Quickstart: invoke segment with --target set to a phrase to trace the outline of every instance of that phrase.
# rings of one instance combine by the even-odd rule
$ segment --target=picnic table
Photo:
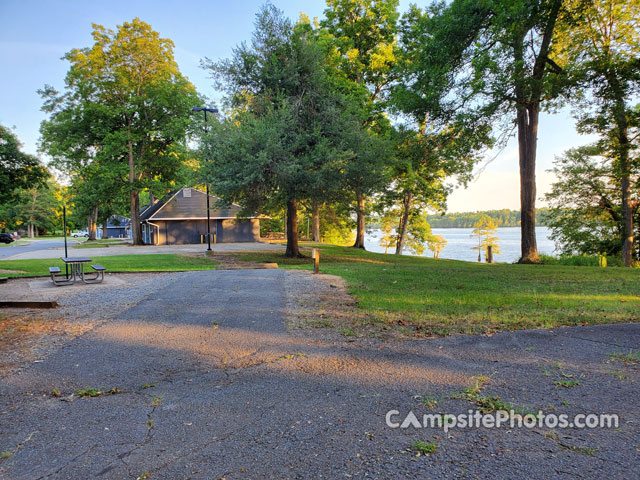
[[[84,278],[84,265],[91,262],[91,259],[84,257],[61,257],[61,260],[71,267],[71,274],[75,281],[76,274],[82,279]]]
[[[90,263],[92,260],[86,257],[61,257],[61,259],[65,264],[70,266],[71,270],[69,274],[61,275],[60,269],[57,267],[50,267],[49,269],[54,285],[69,285],[74,283],[78,278],[84,283],[97,283],[103,281],[105,268],[100,265],[91,265],[93,272],[85,273],[85,264]]]

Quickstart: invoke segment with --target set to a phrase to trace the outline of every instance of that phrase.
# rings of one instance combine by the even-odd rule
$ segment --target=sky
[[[46,114],[40,111],[42,101],[36,90],[48,84],[62,90],[69,65],[60,58],[71,49],[92,46],[92,22],[112,29],[136,17],[148,23],[164,38],[170,38],[175,44],[175,56],[182,73],[188,77],[200,93],[215,101],[221,99],[206,71],[200,68],[200,60],[206,57],[215,60],[231,56],[233,47],[251,38],[255,15],[264,0],[223,1],[219,0],[184,0],[180,2],[161,0],[113,0],[102,2],[67,0],[0,0],[0,124],[13,129],[27,153],[37,154],[39,127]],[[448,198],[448,211],[455,212],[508,208],[520,209],[517,141],[513,138],[501,152],[488,152],[485,161],[478,166],[475,178],[466,189],[458,188]],[[573,147],[588,143],[590,139],[575,132],[573,119],[567,109],[553,115],[541,114],[538,139],[537,176],[538,206],[544,206],[543,195],[549,191],[554,178],[548,171],[553,165],[554,157]],[[289,18],[296,20],[302,11],[309,16],[322,18],[325,7],[325,0],[272,0]],[[400,12],[406,11],[411,2],[424,7],[428,2],[417,0],[400,0]]]

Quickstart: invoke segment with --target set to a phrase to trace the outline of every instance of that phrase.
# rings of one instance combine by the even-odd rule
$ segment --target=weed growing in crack
[[[437,450],[437,444],[434,442],[426,442],[419,440],[410,445],[411,449],[419,454],[424,455],[435,454]]]
[[[474,385],[465,389],[458,393],[454,393],[450,398],[468,401],[476,405],[481,413],[487,414],[499,411],[514,412],[515,415],[526,416],[532,415],[537,417],[537,413],[527,407],[522,406],[518,407],[513,404],[504,401],[498,396],[485,396],[481,395],[482,390],[486,384],[491,380],[490,377],[483,376],[471,377],[474,381]]]
[[[580,382],[576,380],[570,380],[572,381],[564,380],[557,380],[553,382],[553,385],[557,387],[572,388],[580,385]]]
[[[77,396],[83,398],[90,398],[97,397],[105,395],[113,395],[122,393],[123,392],[119,389],[115,387],[107,391],[99,390],[101,389],[91,388],[77,390],[76,393]]]
[[[609,353],[608,356],[613,360],[617,360],[622,362],[625,364],[640,363],[640,351],[635,351],[631,350],[627,353],[623,353],[619,352]]]

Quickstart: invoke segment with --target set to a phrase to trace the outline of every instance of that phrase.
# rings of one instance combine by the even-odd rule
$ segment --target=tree
[[[429,243],[433,237],[430,226],[422,212],[418,211],[414,211],[407,218],[405,245],[410,252],[415,255],[422,255],[425,250],[425,244]],[[398,207],[385,210],[381,218],[381,230],[384,234],[380,241],[380,245],[385,247],[385,254],[388,253],[388,249],[396,247],[399,237],[394,231],[394,225],[397,226],[402,214],[402,209]]]
[[[397,211],[387,210],[382,216],[380,220],[380,229],[383,235],[380,240],[379,245],[385,248],[385,254],[388,254],[388,250],[391,248],[395,248],[398,237],[394,232],[394,228],[398,223],[398,218]]]
[[[515,114],[519,151],[521,202],[521,263],[539,262],[535,233],[535,202],[536,198],[535,169],[538,121],[541,107],[561,94],[565,82],[563,72],[554,60],[554,36],[558,23],[565,19],[561,0],[524,0],[500,1],[454,0],[449,3],[435,3],[427,16],[412,15],[415,42],[420,50],[414,66],[414,74],[406,83],[406,96],[414,102],[414,111],[424,114],[435,108],[447,112],[464,112],[484,122],[488,119],[507,119]],[[512,123],[501,125],[503,133],[512,132]],[[438,105],[444,96],[449,101]]]
[[[429,249],[433,252],[435,259],[439,258],[441,251],[445,248],[448,243],[444,236],[440,235],[431,235],[427,240],[427,245]]]
[[[423,122],[419,131],[401,128],[399,132],[397,155],[392,167],[393,189],[385,193],[388,199],[400,205],[400,218],[397,230],[396,254],[402,254],[407,238],[411,216],[420,217],[424,215],[427,208],[446,210],[446,199],[451,187],[445,183],[448,177],[455,175],[463,182],[467,182],[477,157],[477,153],[488,142],[487,129],[470,129],[463,122],[440,125],[435,122]]]
[[[556,42],[559,46],[559,64],[569,69],[580,85],[589,88],[591,95],[577,96],[578,122],[579,130],[585,133],[598,133],[603,139],[603,145],[609,158],[613,160],[612,171],[619,179],[623,223],[622,252],[623,264],[627,267],[633,266],[634,248],[634,201],[632,192],[633,150],[638,146],[630,134],[633,123],[637,121],[638,111],[633,110],[631,102],[640,92],[640,0],[596,0],[589,2],[581,0],[567,0],[566,4],[569,11],[573,13],[576,21],[558,30]]]
[[[65,79],[65,93],[61,95],[49,86],[41,92],[45,102],[43,109],[52,117],[42,125],[43,149],[66,165],[66,172],[81,174],[84,166],[97,161],[103,169],[116,173],[122,193],[128,194],[134,245],[142,243],[139,213],[139,194],[159,177],[169,182],[179,170],[185,150],[183,142],[191,123],[191,107],[201,103],[194,87],[179,71],[173,56],[173,41],[162,38],[146,23],[137,18],[119,26],[116,32],[94,24],[93,38],[95,42],[92,47],[72,50],[63,57],[72,64]]]
[[[396,37],[398,14],[397,10],[398,0],[327,0],[326,19],[321,23],[334,40],[333,45],[335,53],[332,64],[344,80],[343,88],[352,96],[358,100],[365,113],[363,124],[375,134],[384,132],[387,123],[382,113],[381,107],[385,102],[393,77],[393,67],[395,60],[394,46]],[[348,188],[355,193],[356,215],[356,237],[354,247],[364,249],[365,221],[367,209],[366,198],[377,191],[386,182],[381,174],[383,155],[371,147],[370,142],[353,151],[357,153],[345,172]]]
[[[569,150],[556,159],[553,172],[558,179],[553,185],[550,193],[545,195],[550,207],[547,221],[557,248],[563,255],[586,254],[592,255],[604,253],[612,256],[621,255],[625,230],[625,225],[622,204],[620,175],[614,165],[615,161],[606,156],[611,152],[599,142],[595,144]],[[632,162],[635,166],[631,173],[631,183],[633,187],[630,193],[630,202],[633,206],[632,212],[636,226],[640,224],[640,165],[636,162]],[[640,245],[640,230],[636,230],[634,234],[636,240],[635,245]],[[640,260],[640,252],[637,248],[633,255]]]
[[[286,256],[293,257],[301,256],[298,244],[298,203],[341,189],[339,174],[355,156],[349,146],[360,141],[364,135],[360,111],[348,96],[341,94],[326,68],[326,53],[308,23],[302,22],[294,27],[273,5],[267,4],[256,17],[256,26],[251,45],[242,44],[236,48],[231,59],[206,63],[226,92],[232,110],[230,116],[212,128],[211,135],[205,139],[206,159],[204,170],[216,193],[228,202],[234,201],[242,204],[246,212],[262,209],[274,210],[286,204],[287,234]]]
[[[20,189],[37,188],[45,184],[48,173],[36,157],[27,154],[21,151],[21,145],[16,136],[8,129],[0,124],[0,204],[7,203],[15,199]]]
[[[27,234],[29,238],[33,238],[39,235],[40,231],[54,231],[57,219],[56,212],[59,205],[59,201],[56,195],[60,188],[54,178],[50,177],[46,184],[21,190],[16,210],[17,216],[21,224],[27,226]]]
[[[483,215],[477,223],[470,237],[477,237],[478,245],[473,247],[474,250],[478,250],[478,262],[481,262],[481,252],[484,250],[487,254],[488,258],[488,247],[492,247],[493,254],[500,254],[501,252],[499,246],[499,239],[497,236],[497,224],[492,218],[487,215]]]

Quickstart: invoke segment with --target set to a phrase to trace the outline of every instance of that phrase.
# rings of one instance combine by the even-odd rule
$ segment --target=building
[[[142,208],[141,215],[142,237],[145,244],[160,245],[193,244],[206,243],[207,226],[206,193],[194,188],[185,187],[171,193],[161,200]],[[220,243],[227,242],[251,242],[260,240],[260,226],[258,217],[242,218],[236,218],[242,207],[234,204],[226,208],[218,205],[220,198],[210,195],[210,226],[212,237],[212,242]]]
[[[127,217],[116,215],[110,216],[107,221],[107,234],[106,238],[131,238],[131,220]],[[103,238],[103,226],[101,225],[97,227],[97,238]]]

